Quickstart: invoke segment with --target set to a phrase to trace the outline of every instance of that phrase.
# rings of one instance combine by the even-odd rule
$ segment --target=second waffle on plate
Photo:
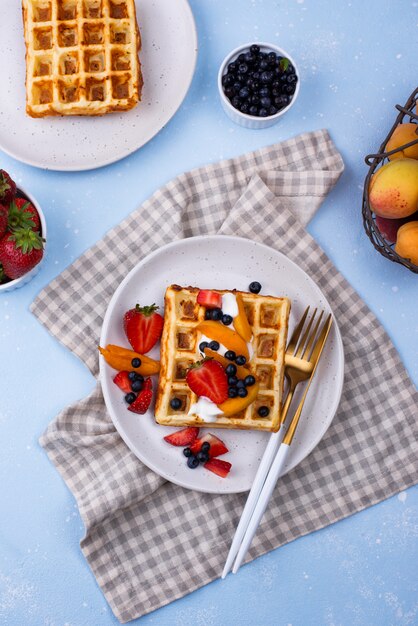
[[[114,111],[128,110],[134,107],[141,98],[142,76],[138,53],[141,41],[136,16],[134,0],[23,0],[23,14],[26,49],[26,110],[31,117],[43,117],[49,115],[101,115]]]
[[[155,411],[157,423],[169,426],[201,426],[207,423],[192,410],[198,399],[186,382],[186,372],[191,365],[205,356],[213,357],[224,365],[229,361],[223,356],[228,349],[247,357],[244,367],[238,366],[237,376],[253,375],[256,380],[254,391],[249,391],[248,398],[231,398],[219,406],[225,412],[216,416],[214,427],[221,428],[275,431],[279,428],[284,379],[284,363],[290,308],[290,299],[236,291],[216,290],[224,299],[226,294],[235,301],[242,304],[237,317],[242,314],[250,325],[248,343],[236,332],[238,323],[235,317],[232,326],[224,326],[221,321],[205,321],[205,308],[197,302],[199,288],[171,285],[166,289],[165,300],[164,329],[161,341],[161,367]],[[213,339],[220,344],[217,352],[206,348],[203,356],[199,347],[203,341],[209,343]],[[259,412],[259,407],[268,407],[268,414],[263,416]],[[172,408],[173,397],[182,403],[177,408]]]

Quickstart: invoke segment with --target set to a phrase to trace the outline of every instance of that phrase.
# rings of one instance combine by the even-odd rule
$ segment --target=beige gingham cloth
[[[248,555],[249,560],[391,496],[418,481],[416,461],[417,440],[418,396],[387,334],[371,312],[304,228],[342,172],[343,162],[326,131],[315,131],[239,157],[184,173],[161,189],[45,288],[32,305],[32,311],[54,336],[82,359],[97,378],[98,374],[97,346],[103,318],[111,296],[123,278],[144,255],[175,239],[204,234],[237,235],[259,241],[280,250],[310,275],[330,301],[342,333],[346,360],[344,389],[338,413],[321,443],[300,465],[280,480]],[[89,397],[62,412],[39,440],[76,498],[87,531],[80,546],[116,617],[124,623],[158,608],[202,586],[219,577],[247,495],[212,495],[192,492],[165,481],[141,463],[125,445],[108,417],[99,384]]]

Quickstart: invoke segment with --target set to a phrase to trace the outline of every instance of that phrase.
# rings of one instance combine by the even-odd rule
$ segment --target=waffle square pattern
[[[218,415],[216,421],[206,424],[212,428],[246,429],[269,431],[277,431],[279,426],[284,382],[284,363],[290,308],[290,299],[235,291],[215,290],[222,295],[226,293],[241,294],[247,318],[252,330],[252,337],[249,348],[248,372],[254,375],[260,386],[256,399],[243,410],[232,416]],[[172,285],[166,289],[165,302],[164,327],[161,343],[161,366],[155,411],[156,423],[169,426],[203,426],[207,423],[197,415],[189,413],[190,408],[198,399],[186,383],[186,373],[191,364],[203,358],[199,350],[199,344],[204,340],[198,327],[205,317],[205,308],[197,303],[198,288]],[[261,417],[258,413],[259,406],[266,406],[270,409],[268,417]],[[176,410],[172,408],[170,403],[173,398],[181,399],[181,406]]]
[[[42,117],[50,115],[101,115],[115,111],[130,110],[141,98],[142,76],[138,53],[141,41],[136,16],[134,0],[23,0],[24,33],[26,46],[26,110],[31,117]]]

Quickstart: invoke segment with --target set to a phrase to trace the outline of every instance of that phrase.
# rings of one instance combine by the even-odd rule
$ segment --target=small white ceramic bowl
[[[40,262],[31,270],[19,278],[0,285],[0,294],[3,293],[8,292],[21,287],[29,282],[38,272],[45,258],[46,243],[47,237],[47,229],[45,217],[35,197],[20,186],[17,191],[17,197],[23,197],[32,203],[36,209],[39,215],[41,226],[41,236],[45,239],[44,248],[44,254]]]
[[[225,112],[233,122],[250,129],[260,129],[267,128],[277,123],[282,116],[294,105],[300,90],[300,74],[296,64],[292,57],[284,50],[273,44],[260,42],[251,42],[240,46],[235,49],[226,56],[220,67],[218,75],[218,89],[222,106]],[[274,52],[279,55],[288,59],[294,67],[298,79],[295,91],[289,104],[274,115],[265,117],[258,117],[243,113],[234,107],[223,91],[222,80],[223,75],[227,73],[227,66],[237,58],[242,53],[248,50],[253,43],[257,44],[262,52]]]

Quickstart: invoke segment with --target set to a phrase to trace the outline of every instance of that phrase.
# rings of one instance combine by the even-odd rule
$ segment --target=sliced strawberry
[[[135,401],[129,405],[128,410],[135,413],[140,414],[144,414],[148,409],[151,403],[152,398],[153,394],[151,390],[147,389],[143,389],[138,395]]]
[[[163,318],[157,311],[159,307],[154,304],[147,306],[141,307],[138,303],[135,308],[131,309],[124,314],[124,329],[129,342],[134,350],[142,354],[147,353],[157,342],[161,336],[164,322]]]
[[[222,299],[221,294],[208,290],[200,290],[197,297],[197,302],[201,305],[209,309],[218,308],[222,308]]]
[[[210,359],[197,362],[191,366],[186,375],[186,381],[191,390],[199,397],[203,396],[211,400],[216,404],[220,404],[226,400],[228,396],[228,378],[222,365],[216,361]]]
[[[164,437],[164,440],[168,443],[174,446],[179,446],[183,447],[188,446],[193,443],[196,439],[199,432],[199,428],[195,427],[189,427],[173,433]]]
[[[204,465],[205,468],[223,478],[225,478],[228,474],[231,469],[232,465],[228,462],[223,460],[214,458],[207,461]]]
[[[127,371],[119,371],[113,379],[113,381],[120,389],[126,393],[130,393],[131,391],[131,381],[129,380],[128,373]]]
[[[224,442],[214,435],[210,433],[204,435],[200,438],[196,439],[191,447],[192,454],[195,455],[200,451],[203,443],[206,442],[210,444],[210,447],[208,453],[210,458],[221,456],[229,451]]]
[[[144,382],[143,389],[147,390],[151,390],[152,392],[152,381],[150,377],[149,377],[144,380]]]

